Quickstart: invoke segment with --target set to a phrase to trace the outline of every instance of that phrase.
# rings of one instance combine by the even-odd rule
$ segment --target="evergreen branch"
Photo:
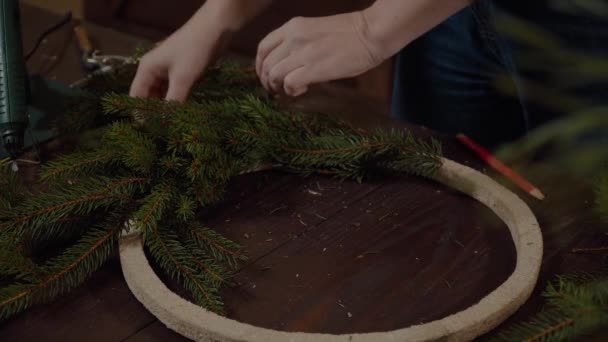
[[[51,300],[83,282],[86,278],[106,261],[112,251],[118,230],[114,228],[106,230],[96,229],[87,234],[73,246],[69,248],[61,255],[48,262],[43,268],[50,276],[40,282],[23,284],[17,283],[5,288],[0,289],[0,320],[4,319],[26,309],[34,304]]]
[[[222,306],[217,289],[214,287],[197,267],[198,266],[191,254],[180,244],[175,233],[167,229],[161,230],[155,226],[144,232],[144,239],[152,255],[163,269],[190,291],[198,304],[220,314],[223,312]]]
[[[221,275],[219,270],[219,266],[212,264],[209,260],[211,259],[204,259],[204,261],[198,258],[193,258],[192,260],[196,265],[199,269],[203,271],[205,275],[208,275],[211,283],[212,283],[216,286],[222,285],[225,281],[225,276]],[[190,252],[194,254],[197,251],[190,250]]]
[[[16,239],[3,236],[0,240],[0,276],[10,276],[17,280],[22,281],[31,282],[40,281],[40,280],[44,274],[38,265],[37,265],[30,259],[24,256],[16,247],[19,243]]]
[[[546,338],[555,333],[570,326],[575,323],[575,319],[566,319],[554,325],[547,328],[526,340],[528,342],[534,342]]]
[[[10,228],[20,230],[20,234],[27,231],[35,236],[42,232],[43,226],[51,230],[49,226],[64,218],[78,216],[88,216],[100,209],[110,207],[116,204],[123,204],[131,199],[131,190],[130,186],[116,187],[109,187],[111,181],[102,177],[96,179],[87,179],[68,186],[63,184],[52,187],[52,191],[30,197],[21,204],[13,209],[5,223],[0,224],[0,231]]]
[[[75,238],[80,237],[90,224],[104,220],[109,214],[116,214],[131,210],[130,206],[125,204],[122,197],[117,200],[123,202],[119,209],[110,210],[111,207],[95,205],[98,208],[93,208],[92,211],[86,214],[76,214],[66,213],[67,216],[60,217],[54,221],[48,220],[44,221],[42,226],[30,226],[25,228],[22,233],[27,232],[27,243],[29,248],[34,251],[52,248],[57,245],[60,245]],[[132,194],[142,190],[144,185],[149,179],[141,177],[134,177],[129,178],[109,180],[109,183],[101,189],[104,193],[123,195],[125,200],[132,201],[130,198]]]
[[[216,260],[226,263],[233,268],[237,268],[240,262],[248,260],[242,252],[241,246],[222,236],[213,230],[201,227],[195,224],[189,224],[189,231],[191,239],[196,242],[198,246],[209,252]]]
[[[397,131],[372,134],[356,130],[330,117],[283,112],[268,99],[256,93],[259,89],[254,71],[230,65],[213,68],[193,89],[193,102],[181,103],[152,99],[131,98],[126,94],[136,66],[130,65],[112,74],[92,77],[87,88],[89,93],[76,104],[78,110],[84,110],[83,119],[71,114],[72,127],[88,128],[106,126],[80,134],[82,151],[68,155],[45,166],[41,179],[48,183],[50,190],[39,195],[21,198],[18,191],[0,193],[0,241],[19,240],[18,250],[44,240],[41,252],[48,256],[52,245],[73,243],[61,256],[39,267],[28,258],[3,266],[0,254],[0,271],[11,275],[17,283],[0,290],[0,317],[4,317],[45,299],[50,299],[78,284],[104,260],[113,240],[113,232],[104,240],[105,229],[89,229],[83,222],[95,222],[109,215],[120,226],[129,218],[143,233],[145,246],[164,270],[181,283],[192,295],[197,303],[217,312],[223,310],[218,288],[226,283],[229,266],[235,270],[245,258],[240,246],[212,230],[197,226],[193,221],[198,210],[218,204],[231,179],[235,176],[262,165],[274,165],[304,174],[318,173],[361,180],[378,171],[430,175],[440,166],[441,149],[438,143],[415,139],[410,133]],[[27,276],[36,273],[26,267],[42,269],[42,276],[35,278]],[[183,225],[185,229],[178,235],[176,230]]]
[[[414,174],[429,177],[440,167],[441,146],[434,140],[429,144],[415,138],[410,134],[396,131],[387,133],[382,132],[369,136],[357,135],[341,130],[330,130],[325,135],[317,137],[310,137],[305,140],[298,139],[289,142],[290,146],[281,145],[280,148],[289,153],[285,155],[275,152],[273,156],[277,162],[292,169],[304,171],[305,174],[313,173],[319,169],[328,171],[345,178],[355,178],[360,181],[370,175],[375,170],[385,170],[393,172]]]
[[[192,261],[197,265],[199,270],[203,271],[203,275],[212,286],[219,287],[225,283],[227,277],[223,268],[210,256],[202,250],[194,240],[190,239],[186,239],[183,243],[183,245],[193,257]]]
[[[101,105],[105,114],[124,114],[129,116],[138,121],[149,119],[151,115],[156,115],[164,118],[167,114],[168,105],[169,103],[160,99],[152,98],[138,98],[132,97],[127,94],[112,93],[104,96],[101,100]]]
[[[148,196],[143,201],[143,203],[140,207],[133,215],[133,219],[141,231],[145,231],[154,228],[162,218],[169,204],[173,197],[173,192],[170,184],[162,183],[156,186]]]
[[[131,169],[144,175],[149,175],[157,158],[157,148],[152,139],[144,133],[139,131],[131,124],[127,122],[117,122],[112,125],[105,133],[103,137],[102,144],[103,148],[109,151],[114,151],[124,164]]]
[[[5,216],[8,216],[13,207],[23,200],[26,197],[30,195],[29,191],[17,177],[15,173],[10,168],[8,164],[4,165],[0,165],[0,223],[4,220]]]
[[[193,195],[196,200],[200,206],[204,207],[212,205],[218,203],[222,199],[225,190],[227,186],[227,181],[219,179],[216,180],[213,179],[209,180],[193,180],[192,183],[193,191]],[[201,165],[196,167],[204,167]]]
[[[591,333],[608,323],[608,278],[597,278],[587,275],[575,275],[566,277],[561,277],[554,283],[549,284],[543,295],[548,298],[550,308],[544,310],[539,313],[528,323],[518,323],[506,329],[494,339],[500,341],[562,341],[569,340],[575,337]]]
[[[182,171],[182,169],[187,162],[187,160],[181,157],[172,154],[170,155],[166,155],[162,157],[158,160],[156,168],[159,172],[162,177],[169,175],[173,176],[177,174]]]
[[[113,195],[91,194],[85,197],[69,200],[62,203],[51,206],[38,210],[33,213],[23,216],[15,218],[10,222],[0,225],[0,230],[8,227],[20,225],[37,218],[49,216],[62,209],[70,208],[70,209],[87,204],[98,202],[105,202],[105,200],[113,200],[121,197],[119,196]],[[85,214],[90,212],[90,210],[86,210]],[[108,203],[108,205],[114,202],[112,201]],[[54,219],[58,220],[62,217]]]
[[[99,173],[102,168],[112,166],[112,162],[116,162],[114,153],[102,150],[103,151],[85,152],[79,152],[70,154],[55,161],[51,161],[43,167],[40,179],[46,182],[52,180],[68,177],[75,177],[88,174]]]
[[[151,179],[147,177],[132,177],[128,178],[120,179],[115,180],[106,187],[106,190],[111,193],[118,191],[124,192],[131,193],[139,189],[139,190],[143,189],[143,185],[149,183]]]
[[[178,202],[176,213],[177,218],[183,222],[187,222],[193,219],[195,215],[196,202],[188,196],[184,195],[180,195]]]
[[[315,155],[336,154],[358,151],[362,149],[367,150],[375,149],[383,147],[387,147],[391,144],[387,143],[380,142],[376,143],[363,143],[357,146],[351,147],[346,147],[330,149],[312,149],[312,150],[292,148],[285,146],[281,146],[282,149],[288,152],[303,154]]]

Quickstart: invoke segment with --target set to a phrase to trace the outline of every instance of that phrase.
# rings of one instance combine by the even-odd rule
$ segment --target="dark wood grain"
[[[498,219],[472,200],[433,183],[414,178],[386,180],[379,184],[340,183],[321,177],[313,177],[306,184],[282,191],[282,197],[287,207],[279,217],[263,219],[277,222],[290,217],[294,222],[282,226],[289,230],[296,230],[293,238],[277,247],[270,253],[244,268],[236,277],[242,286],[226,291],[225,296],[231,317],[249,323],[270,328],[292,331],[340,333],[379,331],[399,328],[440,318],[469,306],[505,280],[513,267],[514,253],[508,232]],[[327,189],[307,201],[306,190],[318,188]],[[258,220],[250,229],[259,230]],[[324,218],[319,222],[313,218],[318,215]],[[221,226],[220,230],[229,229],[229,224]],[[299,216],[307,225],[298,224]],[[345,197],[336,203],[340,193]]]
[[[205,214],[205,223],[245,246],[250,259],[236,275],[237,286],[223,291],[229,316],[238,320],[274,329],[339,333],[376,331],[399,328],[444,317],[474,303],[507,278],[513,268],[514,250],[507,229],[487,208],[469,198],[430,181],[409,177],[389,179],[363,184],[344,182],[318,176],[305,179],[275,171],[238,177],[231,186],[225,203]],[[168,330],[142,307],[128,290],[115,257],[80,288],[50,304],[39,306],[0,324],[1,341],[182,341],[186,339]],[[592,209],[592,194],[589,187],[554,170],[538,167],[520,170],[547,194],[547,201],[538,202],[525,196],[496,174],[489,174],[512,189],[528,202],[541,223],[545,240],[545,255],[540,281],[533,297],[511,320],[519,320],[538,310],[543,302],[538,293],[555,274],[597,268],[600,258],[596,255],[570,253],[572,248],[608,245],[608,238],[597,230],[600,224]],[[302,109],[340,114],[355,126],[368,129],[406,127],[388,119],[376,102],[361,99],[347,89],[318,87],[314,93],[289,104]],[[71,82],[83,77],[78,62],[78,54],[68,31],[64,30],[51,37],[29,64],[30,69],[65,82]],[[129,53],[138,40],[112,31],[90,26],[91,34],[106,53]],[[25,44],[30,47],[35,36],[58,18],[45,12],[26,7],[23,12]],[[446,156],[483,170],[474,156],[451,139],[418,127],[409,127],[420,136],[434,135],[443,142]],[[50,62],[45,56],[59,56]]]

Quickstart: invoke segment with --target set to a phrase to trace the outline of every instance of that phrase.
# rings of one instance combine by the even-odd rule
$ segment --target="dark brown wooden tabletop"
[[[236,286],[223,291],[229,317],[256,325],[280,330],[335,333],[366,332],[396,329],[441,318],[470,306],[506,280],[514,267],[515,253],[508,229],[491,211],[472,199],[436,183],[416,177],[401,177],[360,184],[319,176],[303,178],[275,171],[238,177],[234,182],[223,205],[206,214],[207,224],[246,247],[249,260],[235,276]],[[0,324],[0,340],[7,341],[180,341],[186,340],[170,331],[144,308],[130,292],[123,278],[118,258],[114,257],[81,287],[49,304],[37,306]],[[521,171],[547,194],[543,203],[527,197],[493,172],[489,175],[512,189],[530,204],[542,227],[545,241],[545,256],[540,281],[533,297],[510,321],[519,320],[538,310],[542,304],[540,292],[554,275],[577,270],[592,270],[600,264],[598,255],[570,252],[574,247],[594,247],[608,244],[608,237],[597,232],[599,221],[592,209],[592,193],[587,186],[552,169],[536,166]],[[381,127],[408,128],[392,120],[373,102],[358,98],[347,90],[330,86],[320,89],[295,103],[302,109],[335,113],[364,128]],[[30,71],[68,83],[82,78],[78,52],[69,27],[48,38],[28,65]],[[107,54],[131,54],[139,39],[104,28],[88,26],[96,45]],[[24,42],[28,50],[39,33],[56,22],[57,16],[29,7],[23,7]],[[450,138],[434,135],[443,141],[446,156],[483,170],[473,155]],[[411,128],[419,134],[430,135],[434,133],[420,128]]]

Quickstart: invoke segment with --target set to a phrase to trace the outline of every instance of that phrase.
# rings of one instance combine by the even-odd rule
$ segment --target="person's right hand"
[[[193,85],[213,60],[227,44],[231,36],[270,4],[273,0],[207,0],[188,22],[166,40],[142,58],[130,90],[130,95],[134,97],[155,97],[178,101],[185,101]]]
[[[155,48],[142,57],[135,77],[131,86],[130,93],[131,97],[155,97],[182,102],[186,100],[191,88],[212,61],[213,57],[219,49],[221,34],[211,34],[208,30],[192,25],[186,25],[172,35]]]

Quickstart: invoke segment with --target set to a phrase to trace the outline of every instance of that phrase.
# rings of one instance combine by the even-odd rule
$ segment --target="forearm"
[[[375,56],[382,59],[390,57],[414,40],[460,10],[471,4],[475,0],[377,0],[372,6],[363,11],[363,15],[367,23],[367,39],[375,44],[381,56]]]
[[[190,28],[197,30],[203,29],[210,34],[220,34],[233,33],[239,30],[269,6],[273,0],[207,0],[203,5],[184,26],[184,30]]]

